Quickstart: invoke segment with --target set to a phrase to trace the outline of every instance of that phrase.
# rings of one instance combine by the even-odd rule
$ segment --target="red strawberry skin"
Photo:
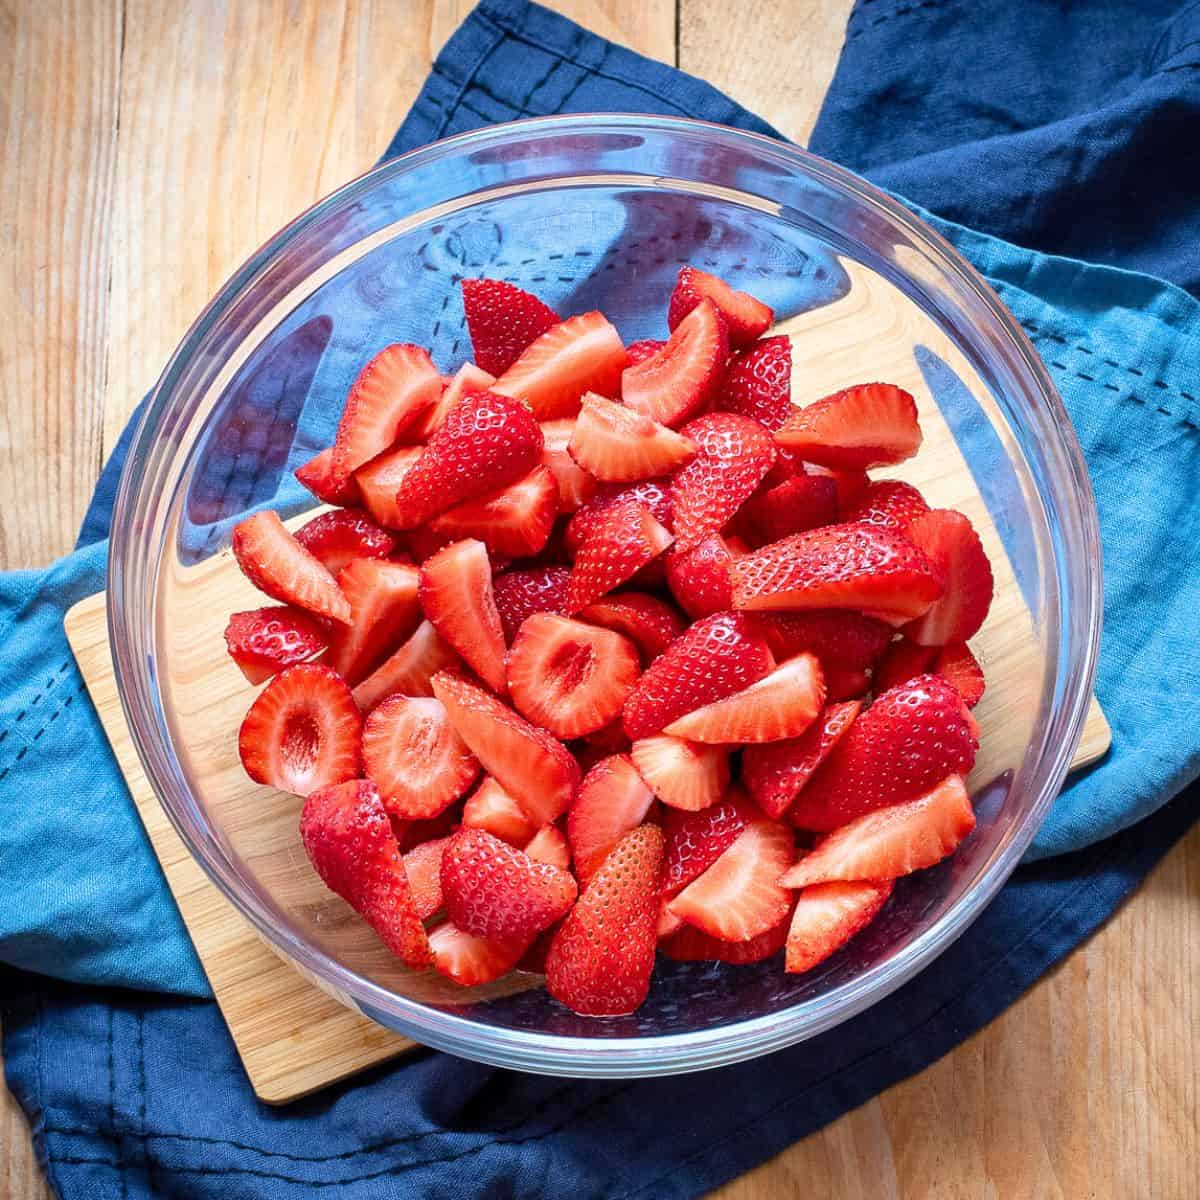
[[[592,525],[599,520],[605,511],[617,504],[631,500],[644,504],[658,522],[668,529],[672,527],[671,501],[668,482],[661,480],[649,480],[631,485],[601,485],[593,498],[572,517],[566,528],[565,541],[568,552],[574,556]]]
[[[686,264],[680,271],[670,299],[668,311],[668,326],[673,331],[693,309],[706,299],[716,306],[726,321],[731,349],[740,349],[751,344],[770,327],[774,319],[773,310],[748,293],[736,290],[720,278]]]
[[[773,433],[778,431],[793,413],[791,398],[791,379],[792,365],[791,342],[787,336],[775,336],[760,340],[732,358],[726,370],[720,389],[718,404],[721,409],[753,419]]]
[[[850,387],[796,410],[777,434],[780,444],[794,451],[801,459],[838,470],[862,470],[902,462],[917,453],[922,441],[915,401],[907,391],[890,384],[870,383]]]
[[[497,378],[512,365],[531,342],[561,321],[559,316],[538,298],[508,282],[492,279],[462,279],[463,305],[477,365]]]
[[[742,832],[753,814],[743,795],[731,793],[727,798],[708,808],[695,812],[669,808],[663,811],[665,842],[662,893],[670,898],[710,867]]]
[[[507,644],[511,644],[522,624],[528,617],[541,612],[560,614],[564,613],[570,568],[552,566],[502,572],[493,581],[493,593]]]
[[[658,733],[667,725],[690,711],[746,688],[768,673],[774,664],[764,639],[752,629],[749,620],[741,613],[719,613],[698,622],[648,666],[624,705],[623,718],[626,733],[634,741]]]
[[[361,494],[353,475],[341,479],[334,473],[333,448],[327,447],[294,471],[296,479],[318,499],[324,503],[343,506],[361,504]]]
[[[937,646],[966,641],[977,633],[989,612],[994,590],[992,568],[978,536],[967,517],[953,510],[934,510],[917,516],[906,528],[905,537],[916,545],[945,573],[946,587],[944,596],[905,630],[907,636],[917,643]]]
[[[365,512],[348,509],[341,509],[321,513],[296,531],[296,540],[336,576],[342,568],[355,558],[387,558],[397,547],[396,537],[377,525]]]
[[[801,471],[785,481],[770,488],[760,488],[746,504],[738,518],[738,527],[752,544],[758,547],[793,534],[835,523],[837,519],[837,488],[833,478]]]
[[[859,671],[871,668],[885,651],[892,639],[893,630],[883,622],[852,611],[816,609],[802,612],[767,612],[753,614],[752,625],[765,639],[774,656],[781,661],[804,652],[816,654],[827,674],[837,669]]]
[[[327,646],[327,633],[317,619],[300,609],[289,606],[270,606],[232,614],[225,631],[226,646],[231,657],[252,685],[260,683],[290,666],[311,659]]]
[[[732,583],[730,567],[734,557],[727,542],[719,533],[712,533],[687,551],[675,551],[665,558],[668,585],[677,602],[694,620],[732,608]]]
[[[966,775],[974,762],[978,744],[960,694],[947,680],[927,674],[882,693],[850,727],[798,796],[789,816],[798,827],[826,833],[876,808],[911,800],[952,774]]]
[[[655,339],[644,339],[635,342],[626,347],[627,365],[632,366],[642,362],[654,356],[666,345],[666,341]]]
[[[652,662],[672,642],[684,633],[688,625],[682,614],[669,603],[650,594],[634,591],[610,593],[579,612],[579,619],[610,629],[631,639],[637,647],[644,663]]]
[[[897,480],[871,482],[858,500],[843,511],[842,520],[846,523],[858,522],[888,528],[902,535],[914,519],[929,511],[928,505],[919,491],[908,483]]]
[[[672,541],[672,534],[656,520],[646,506],[635,501],[624,501],[606,509],[599,519],[588,526],[586,534],[578,549],[567,590],[566,612],[576,613],[612,590],[627,582],[662,553]]]
[[[801,892],[794,907],[786,944],[785,971],[791,975],[811,970],[831,956],[848,942],[877,916],[893,890],[894,882],[833,882],[816,885]]]
[[[543,448],[542,432],[529,409],[519,401],[490,391],[468,394],[448,415],[440,429],[433,434],[419,458],[402,478],[396,496],[396,527],[409,530],[454,506],[498,490],[528,474],[540,461]]]
[[[305,802],[300,823],[301,837],[306,853],[323,882],[365,918],[388,948],[410,967],[424,967],[431,962],[428,942],[412,895],[398,845],[375,785],[367,781],[357,780],[315,791]]]

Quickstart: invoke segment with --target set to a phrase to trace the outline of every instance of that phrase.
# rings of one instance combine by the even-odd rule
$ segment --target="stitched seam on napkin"
[[[921,0],[918,3],[902,6],[874,18],[868,22],[859,24],[857,28],[849,31],[846,36],[847,42],[896,17],[907,15],[918,11],[942,7],[945,0]]]
[[[0,771],[0,782],[23,760],[34,745],[69,707],[83,690],[82,683],[74,691],[61,700],[44,724],[37,729],[30,739],[9,762]]]
[[[49,692],[53,690],[60,678],[71,665],[71,660],[64,660],[33,698],[17,714],[11,725],[0,731],[0,745],[2,745],[11,730],[15,729]]]

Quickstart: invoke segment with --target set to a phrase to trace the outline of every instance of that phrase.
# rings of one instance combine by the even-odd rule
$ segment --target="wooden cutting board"
[[[285,1103],[400,1054],[415,1045],[348,1008],[278,956],[218,892],[187,850],[156,798],[134,748],[116,691],[102,593],[79,602],[65,617],[66,634],[118,762],[257,1095],[268,1103]],[[811,399],[868,376],[897,382],[917,396],[926,440],[919,455],[896,472],[917,485],[934,505],[960,508],[974,521],[993,564],[997,589],[989,619],[972,644],[988,675],[988,691],[975,713],[982,728],[982,746],[973,779],[988,780],[1018,756],[1030,733],[1030,698],[1040,691],[1041,657],[1029,612],[987,509],[909,349],[919,341],[943,359],[978,397],[987,396],[975,374],[942,334],[879,278],[848,264],[854,287],[840,302],[787,321],[777,329],[792,336],[794,349],[793,396]],[[168,657],[184,664],[194,708],[184,726],[221,773],[224,798],[234,812],[251,813],[256,827],[294,841],[296,799],[255,787],[241,772],[236,759],[236,731],[253,694],[226,657],[220,632],[229,613],[257,603],[227,550],[196,566],[171,570],[186,577],[171,581],[190,606],[186,643]],[[1093,699],[1072,768],[1093,762],[1105,753],[1112,739],[1105,718]],[[291,870],[289,879],[325,904],[338,905],[308,873]],[[364,954],[376,952],[370,940]]]

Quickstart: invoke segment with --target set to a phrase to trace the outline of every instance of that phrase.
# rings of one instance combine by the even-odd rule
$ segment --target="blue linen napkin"
[[[1088,849],[1022,868],[969,935],[895,997],[826,1037],[783,1053],[769,1072],[752,1063],[697,1078],[615,1085],[536,1080],[428,1054],[277,1114],[253,1101],[214,1006],[61,986],[13,971],[4,975],[6,1068],[62,1195],[286,1195],[336,1185],[352,1196],[394,1194],[397,1185],[424,1195],[693,1195],[735,1174],[943,1053],[993,1016],[1097,925],[1191,821],[1195,796],[1183,797],[1119,836],[1095,841],[1154,810],[1196,775],[1196,653],[1186,630],[1198,589],[1194,563],[1197,420],[1191,383],[1200,357],[1200,315],[1188,295],[1146,276],[1030,253],[943,222],[939,227],[983,270],[1044,349],[1089,455],[1104,528],[1110,605],[1099,689],[1118,737],[1114,755],[1067,790],[1040,840],[1043,850]],[[102,545],[89,545],[46,573],[21,573],[0,580],[0,677],[26,680],[19,694],[0,697],[0,858],[9,887],[0,903],[0,958],[53,975],[203,995],[205,984],[119,782],[61,637],[61,610],[102,583]],[[490,0],[452,38],[389,153],[492,120],[565,109],[649,110],[692,115],[771,132],[707,85],[598,39],[557,16],[512,0]],[[889,102],[916,68],[908,43],[871,49],[912,6],[864,0],[850,20],[847,49],[825,112],[845,112],[844,96],[878,88],[878,103],[862,110],[882,162],[907,134],[906,116],[892,126]],[[1098,49],[1093,5],[1079,7],[1079,25],[1058,28],[1059,47],[1085,41],[1109,66],[1063,103],[1109,102],[1111,78],[1126,79],[1131,62],[1159,62],[1136,38],[1173,44],[1178,29],[1109,25]],[[971,221],[972,154],[993,149],[987,136],[963,143],[959,187],[944,182],[938,206]],[[950,3],[938,13],[937,38],[964,54],[978,23]],[[944,115],[960,102],[965,135],[978,108],[958,70],[937,79]],[[1012,108],[1042,73],[1035,47],[1016,44],[1023,68],[1003,78]],[[106,532],[114,467],[109,466],[80,539]],[[1175,212],[1168,204],[1163,226],[1146,214],[1144,241],[1108,254],[1115,263],[1143,254]],[[832,116],[817,127],[825,154],[841,157]],[[1053,208],[1065,179],[1047,173],[1046,205]],[[1182,97],[1195,77],[1172,69],[1167,76]],[[84,869],[101,847],[110,850],[103,870]],[[957,124],[945,119],[947,154]],[[981,223],[1001,219],[981,206]]]

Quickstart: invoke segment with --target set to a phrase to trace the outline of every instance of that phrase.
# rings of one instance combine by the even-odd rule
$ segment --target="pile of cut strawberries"
[[[668,305],[668,339],[626,344],[599,311],[563,319],[535,297],[501,280],[464,280],[461,293],[476,359],[448,378],[414,345],[388,345],[366,364],[350,390],[333,444],[295,474],[328,508],[292,534],[273,511],[258,512],[236,526],[232,549],[248,580],[279,604],[233,615],[225,635],[230,655],[260,691],[240,728],[240,756],[252,780],[305,797],[299,830],[313,867],[403,962],[475,986],[516,970],[540,972],[555,999],[584,1015],[629,1014],[646,998],[656,957],[750,964],[784,951],[787,972],[810,971],[877,916],[898,878],[948,857],[976,824],[964,782],[979,745],[971,708],[983,694],[984,677],[968,646],[992,603],[992,570],[971,523],[957,511],[931,510],[915,487],[866,475],[914,456],[922,441],[913,397],[896,386],[870,382],[797,406],[788,338],[770,335],[772,309],[708,273],[684,266]]]

